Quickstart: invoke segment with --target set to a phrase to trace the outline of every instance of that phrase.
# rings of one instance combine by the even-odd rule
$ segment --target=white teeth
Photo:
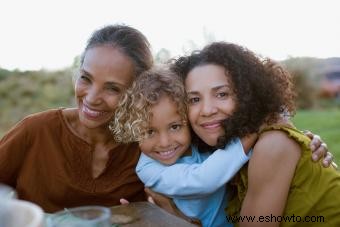
[[[175,153],[175,149],[172,150],[159,152],[160,155],[163,156],[167,156],[173,153],[174,151]]]
[[[84,112],[92,117],[98,117],[103,115],[108,112],[104,111],[95,111],[88,108],[84,105],[83,106],[83,112]]]

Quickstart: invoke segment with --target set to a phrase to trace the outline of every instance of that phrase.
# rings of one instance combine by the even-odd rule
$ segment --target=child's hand
[[[195,224],[199,226],[201,226],[201,224],[199,220],[197,219],[190,218],[186,216],[179,210],[171,199],[161,194],[155,192],[148,188],[143,189],[146,193],[148,197],[148,201],[162,208],[168,212],[189,222]]]
[[[321,136],[316,135],[311,132],[305,129],[304,134],[307,136],[312,140],[310,144],[310,147],[313,153],[312,156],[313,161],[317,162],[318,161],[323,158],[323,162],[322,163],[324,167],[328,167],[331,165],[336,168],[337,168],[337,166],[333,161],[334,158],[331,152],[328,151],[328,149],[327,144],[322,141],[320,137]]]
[[[250,150],[255,144],[258,138],[258,134],[256,133],[252,133],[248,135],[241,138],[241,140],[245,154],[246,153],[247,155]]]
[[[123,198],[121,198],[120,201],[121,205],[125,205],[129,204],[129,201]]]

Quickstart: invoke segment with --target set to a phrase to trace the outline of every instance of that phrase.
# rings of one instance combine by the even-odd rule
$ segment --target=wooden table
[[[167,227],[192,227],[197,226],[184,220],[169,213],[157,206],[148,202],[134,202],[136,203],[131,203],[127,205],[122,205],[111,207],[112,216],[111,221],[113,225],[116,224],[116,226],[133,227],[160,227],[158,226]]]

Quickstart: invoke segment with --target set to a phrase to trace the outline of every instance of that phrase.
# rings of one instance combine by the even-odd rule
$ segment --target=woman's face
[[[207,64],[205,65],[197,66],[190,71],[185,81],[185,85],[189,101],[189,106],[188,117],[193,130],[204,142],[211,146],[215,146],[219,137],[224,135],[224,131],[222,121],[232,115],[236,105],[234,93],[233,94],[231,85],[226,75],[224,67],[212,64]]]
[[[86,51],[83,64],[80,69],[80,74],[76,81],[75,88],[75,94],[77,102],[80,122],[87,128],[95,128],[105,126],[113,116],[119,99],[121,95],[130,84],[134,77],[134,67],[132,61],[125,55],[116,48],[104,45],[91,48]]]

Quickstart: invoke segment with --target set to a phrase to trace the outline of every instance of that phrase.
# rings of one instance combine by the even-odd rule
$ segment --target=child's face
[[[152,107],[151,111],[153,115],[152,116],[148,131],[147,132],[147,138],[140,142],[140,147],[143,153],[152,158],[164,164],[169,165],[174,164],[178,158],[179,158],[183,155],[190,155],[191,151],[190,147],[191,141],[190,131],[188,125],[184,123],[180,115],[177,111],[177,106],[175,102],[167,96],[162,96],[158,103]]]

